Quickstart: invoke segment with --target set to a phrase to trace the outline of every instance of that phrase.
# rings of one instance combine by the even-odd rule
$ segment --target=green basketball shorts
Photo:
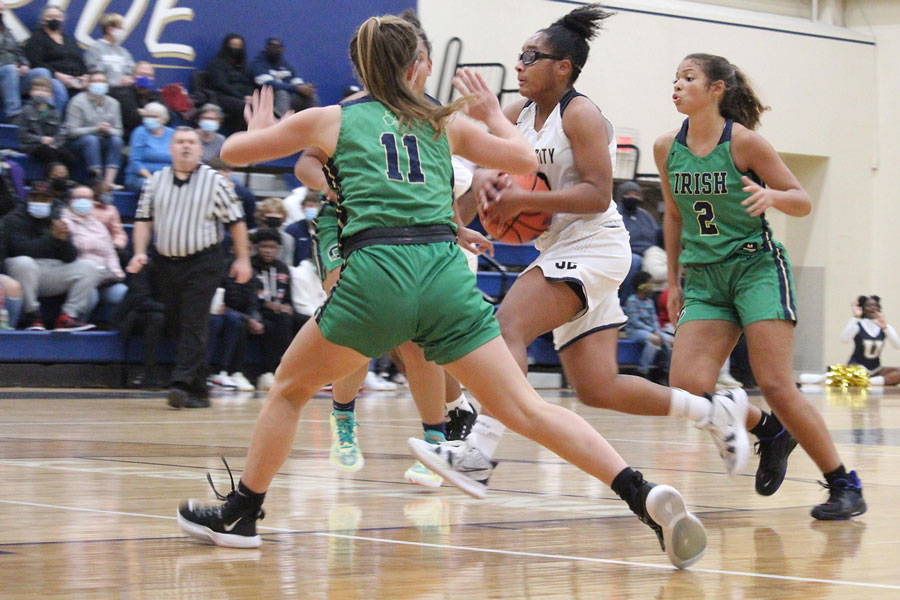
[[[731,321],[743,327],[758,321],[775,319],[797,322],[794,287],[789,258],[783,246],[774,242],[771,251],[759,250],[754,252],[743,250],[718,263],[685,265],[684,305],[677,324],[697,320],[718,320]]]
[[[377,245],[365,247],[352,252],[345,262],[340,277],[329,298],[316,314],[317,322],[325,338],[334,343],[351,348],[369,357],[376,357],[408,340],[415,341],[424,351],[426,359],[442,364],[453,362],[501,334],[491,306],[482,297],[476,286],[475,275],[468,269],[466,260],[458,246],[450,241],[411,245]]]
[[[343,262],[338,244],[339,236],[339,231],[337,213],[337,208],[329,203],[325,203],[320,210],[315,223],[315,232],[313,238],[313,252],[319,277],[323,282],[328,273],[342,266]]]

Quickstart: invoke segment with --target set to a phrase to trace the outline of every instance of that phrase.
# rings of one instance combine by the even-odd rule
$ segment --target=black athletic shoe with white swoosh
[[[193,537],[214,543],[219,546],[235,548],[258,548],[261,544],[261,539],[256,530],[256,521],[265,517],[261,507],[248,508],[234,487],[234,482],[232,477],[232,491],[226,496],[221,495],[215,488],[209,474],[206,475],[218,499],[225,501],[221,504],[205,504],[193,499],[188,500],[180,505],[177,514],[178,523],[182,531]],[[230,469],[227,470],[231,478]]]

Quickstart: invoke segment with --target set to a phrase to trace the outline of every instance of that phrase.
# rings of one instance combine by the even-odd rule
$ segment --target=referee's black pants
[[[220,246],[217,245],[185,258],[171,258],[155,254],[152,259],[155,265],[156,289],[159,301],[165,305],[168,329],[176,344],[177,357],[171,380],[171,385],[185,390],[197,396],[208,396],[206,387],[207,367],[206,358],[209,315],[212,299],[224,276],[223,254]]]

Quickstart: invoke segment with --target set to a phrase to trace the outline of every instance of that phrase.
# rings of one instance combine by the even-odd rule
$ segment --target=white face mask
[[[126,35],[124,30],[120,28],[116,28],[111,30],[111,34],[113,39],[116,43],[121,43],[125,39]]]

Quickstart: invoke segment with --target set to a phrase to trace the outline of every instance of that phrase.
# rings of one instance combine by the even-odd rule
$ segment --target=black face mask
[[[233,60],[240,61],[244,59],[245,53],[244,48],[229,48],[229,54]]]
[[[272,63],[276,63],[282,59],[283,55],[283,51],[279,49],[280,50],[276,50],[268,49],[265,53],[267,60]]]
[[[68,188],[68,179],[63,177],[55,177],[50,180],[51,187],[54,192],[65,192]]]
[[[624,197],[626,198],[622,198],[622,204],[627,212],[635,212],[637,208],[639,203],[639,199],[628,197]]]
[[[279,217],[264,217],[264,221],[267,227],[277,229],[281,227],[282,221]]]
[[[51,19],[46,22],[46,26],[48,30],[55,31],[61,29],[62,25],[62,21],[58,19]]]

